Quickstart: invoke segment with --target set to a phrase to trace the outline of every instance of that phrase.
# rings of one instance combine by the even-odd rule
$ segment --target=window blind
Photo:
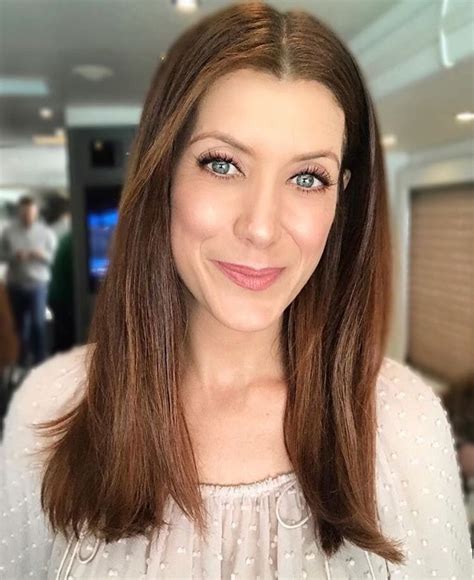
[[[411,223],[409,289],[409,322],[408,363],[450,384],[474,371],[474,184],[438,189],[413,191],[411,202]]]

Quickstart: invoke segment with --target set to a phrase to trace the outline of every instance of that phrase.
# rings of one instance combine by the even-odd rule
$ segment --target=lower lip
[[[279,277],[283,269],[279,269],[268,273],[259,275],[257,274],[245,274],[232,269],[226,266],[224,263],[216,261],[215,263],[226,276],[237,285],[244,288],[254,291],[263,291],[272,285]]]

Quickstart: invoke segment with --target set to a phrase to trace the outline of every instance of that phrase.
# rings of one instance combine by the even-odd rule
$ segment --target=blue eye
[[[231,164],[229,162],[222,160],[215,160],[210,163],[212,170],[216,172],[217,173],[224,175],[229,173]]]
[[[215,177],[225,179],[241,176],[245,176],[238,164],[231,156],[226,153],[216,152],[208,152],[197,158],[198,165]],[[311,193],[315,192],[322,193],[334,184],[326,171],[320,168],[309,166],[299,173],[295,175],[289,181],[301,191],[305,193]]]
[[[323,192],[332,185],[329,175],[321,169],[315,168],[307,168],[306,170],[292,177],[291,182],[302,191],[307,192]]]
[[[212,174],[217,177],[234,177],[240,174],[241,172],[235,161],[226,155],[209,153],[197,159],[199,165]]]
[[[296,184],[301,187],[306,188],[312,188],[315,184],[316,179],[314,175],[306,173],[307,174],[299,174],[296,178]]]

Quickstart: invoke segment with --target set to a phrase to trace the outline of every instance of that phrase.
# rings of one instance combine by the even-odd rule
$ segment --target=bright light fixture
[[[17,203],[21,196],[29,194],[29,190],[24,188],[18,189],[5,187],[1,186],[0,189],[0,194],[3,202]]]
[[[103,80],[106,78],[112,77],[114,73],[112,69],[108,67],[100,65],[88,64],[83,65],[78,65],[72,68],[72,72],[84,78],[89,81],[95,82]]]
[[[465,123],[474,121],[474,113],[469,111],[459,113],[456,115],[456,119],[460,122]]]
[[[35,145],[56,146],[63,146],[66,144],[66,140],[64,131],[60,129],[57,129],[54,134],[43,134],[33,135],[32,140]]]
[[[198,7],[198,0],[173,0],[174,5],[175,5],[177,10],[183,12],[191,12],[195,11]]]
[[[0,76],[0,96],[44,96],[48,95],[49,91],[47,83],[41,78],[14,77]]]
[[[387,134],[389,135],[384,135],[382,138],[382,143],[384,147],[391,147],[397,144],[397,140],[396,136],[392,134]]]
[[[39,114],[41,118],[47,120],[47,119],[51,119],[53,115],[53,110],[47,107],[43,107],[39,109]]]

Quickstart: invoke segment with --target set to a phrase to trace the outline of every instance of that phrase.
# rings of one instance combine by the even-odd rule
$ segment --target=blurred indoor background
[[[325,21],[347,42],[361,65],[377,106],[385,150],[396,263],[394,286],[395,305],[388,355],[417,369],[444,398],[457,440],[470,519],[474,521],[474,382],[474,0],[276,0],[270,3],[281,9],[303,8]],[[58,240],[47,312],[47,355],[85,341],[96,290],[107,267],[107,249],[117,218],[117,207],[129,150],[151,74],[177,35],[201,16],[229,4],[224,0],[178,1],[165,0],[0,0],[0,234],[16,213],[19,200],[29,196],[38,205],[42,219],[54,229]],[[0,359],[2,410],[35,359],[16,364],[17,345],[6,346],[13,323],[12,313],[0,313]],[[0,263],[0,289],[4,292],[7,263]]]

